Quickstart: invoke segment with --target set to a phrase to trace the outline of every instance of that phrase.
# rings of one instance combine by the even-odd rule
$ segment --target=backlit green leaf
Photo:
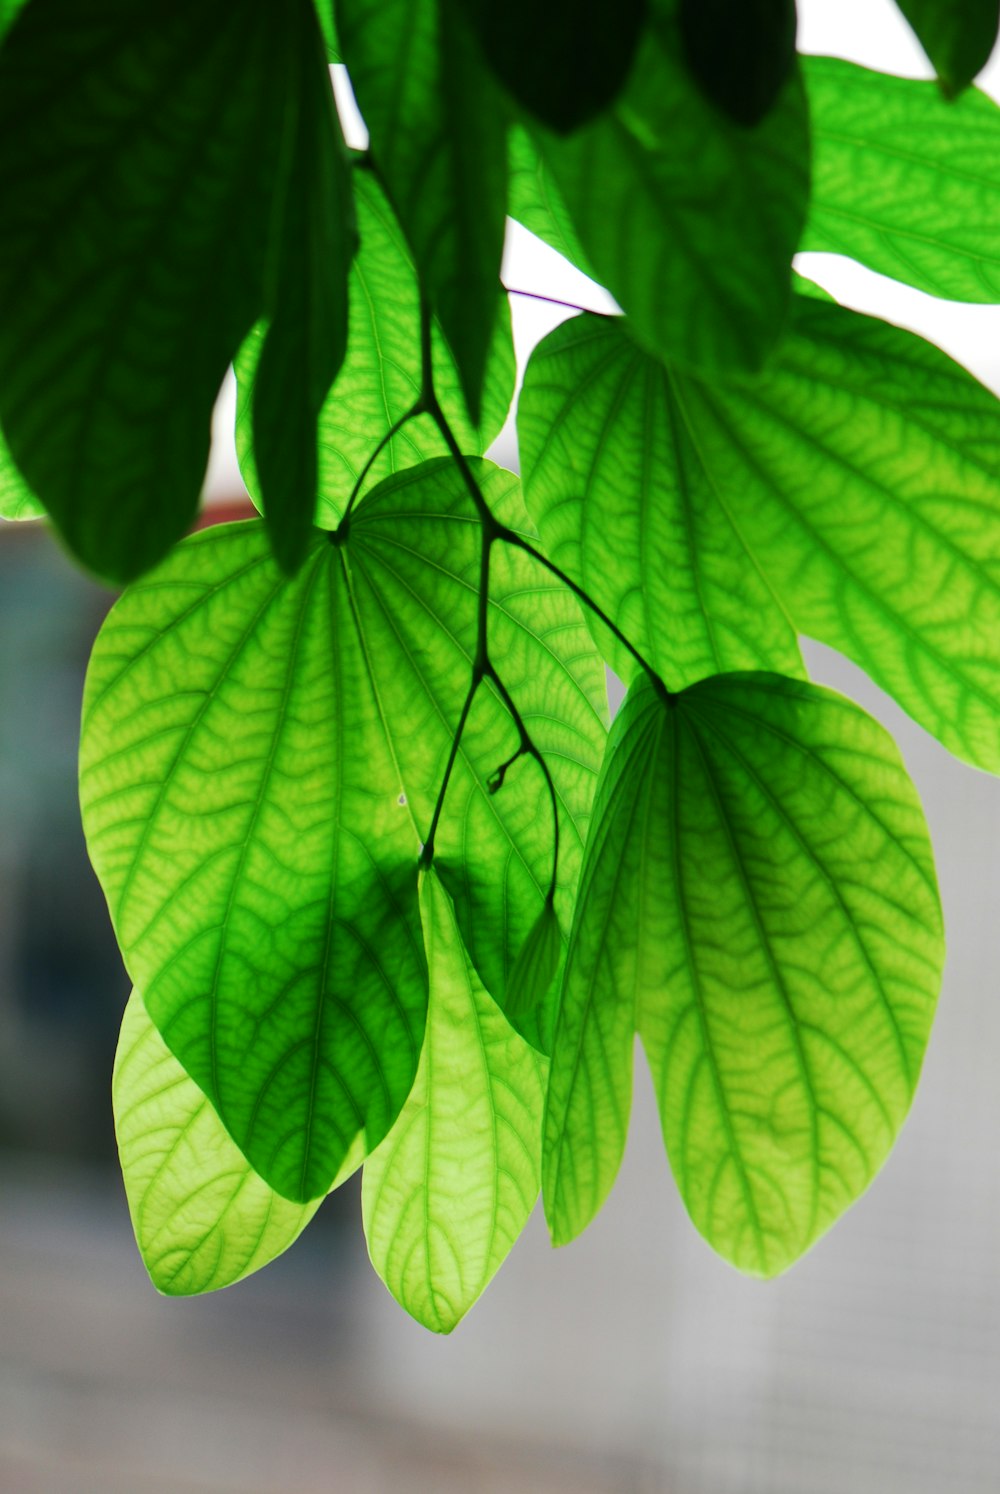
[[[0,217],[0,421],[18,465],[75,554],[92,569],[116,580],[130,579],[154,563],[189,526],[196,509],[207,459],[213,404],[226,367],[262,306],[262,272],[280,121],[282,61],[297,36],[286,7],[256,0],[237,6],[189,0],[137,8],[131,0],[109,0],[84,12],[75,0],[32,0],[0,50]]]
[[[568,211],[550,172],[546,171],[542,158],[528,130],[512,123],[508,137],[509,163],[509,189],[508,214],[585,273],[595,278]]]
[[[562,935],[557,914],[551,901],[547,900],[518,955],[509,979],[505,1008],[510,1019],[520,1022],[527,1018],[544,1002],[550,987],[562,962],[564,953]]]
[[[410,411],[421,395],[420,291],[405,240],[385,195],[371,172],[359,168],[355,174],[355,202],[361,247],[351,270],[349,301],[350,323],[346,359],[319,415],[318,502],[314,520],[321,528],[336,528],[356,480],[383,437]],[[469,422],[456,365],[436,325],[433,330],[432,344],[435,392],[465,454],[481,454],[503,426],[513,393],[515,370],[507,297],[497,291],[495,324],[486,371],[481,423],[478,431]],[[255,502],[260,498],[251,427],[253,389],[263,332],[258,326],[245,341],[235,362],[238,390],[236,440],[243,477]],[[447,451],[436,425],[427,414],[409,420],[371,464],[364,489],[391,473]]]
[[[647,12],[646,0],[552,0],[540,7],[535,0],[459,0],[460,7],[471,21],[493,71],[515,99],[545,125],[561,133],[569,133],[610,105],[622,88],[630,68]]]
[[[392,1294],[413,1317],[433,1331],[449,1333],[479,1297],[511,1249],[532,1211],[539,1190],[545,1060],[515,1032],[482,984],[463,945],[450,898],[433,868],[421,876],[420,902],[430,986],[425,1039],[414,1087],[390,1134],[364,1165],[362,1197],[364,1223],[372,1264]]]
[[[998,0],[896,0],[899,8],[910,23],[937,73],[945,95],[950,98],[961,91],[985,66],[996,42],[1000,15]]]
[[[500,93],[483,63],[466,18],[447,0],[338,0],[336,18],[343,55],[370,135],[370,148],[412,249],[419,273],[457,362],[470,415],[477,422],[494,315],[504,232],[506,193],[505,117]]]
[[[756,126],[772,107],[796,64],[796,0],[680,0],[679,15],[686,56],[692,72],[708,98],[739,124]]]
[[[773,668],[789,674],[802,672],[794,629],[754,561],[738,524],[701,460],[697,435],[685,422],[673,371],[638,348],[624,319],[585,314],[559,327],[532,353],[518,407],[518,436],[526,500],[549,556],[588,591],[673,689],[711,674],[739,668]],[[593,634],[618,673],[627,680],[636,672],[633,658],[595,621]]]
[[[878,271],[937,296],[969,302],[996,302],[1000,293],[1000,106],[976,89],[945,106],[934,84],[876,73],[835,58],[811,57],[803,59],[809,101],[813,147],[813,187],[803,248],[849,255]]]
[[[548,1094],[543,1177],[547,1216],[557,1243],[579,1233],[606,1198],[621,1160],[630,1107],[633,1032],[639,1030],[651,1066],[671,1167],[694,1223],[721,1254],[750,1274],[774,1275],[800,1256],[865,1188],[886,1157],[910,1105],[932,1019],[943,959],[943,936],[930,847],[919,803],[890,737],[858,708],[831,692],[766,673],[707,679],[667,702],[645,679],[634,685],[612,729],[572,933]]]
[[[676,413],[691,435],[703,472],[763,576],[799,632],[830,644],[855,660],[950,750],[981,767],[1000,771],[1000,406],[994,396],[936,348],[911,334],[814,297],[797,297],[791,331],[768,371],[754,382],[715,385],[678,375],[673,382]]]
[[[274,1193],[252,1169],[228,1135],[212,1105],[170,1052],[149,1016],[138,992],[133,992],[126,1007],[116,1055],[112,1091],[119,1155],[137,1245],[155,1286],[167,1295],[191,1295],[225,1287],[261,1268],[291,1245],[319,1206],[319,1199],[306,1205],[293,1203]],[[346,1179],[362,1161],[362,1147],[356,1143],[334,1185]]]
[[[413,1083],[426,1005],[426,976],[416,910],[416,864],[469,682],[475,648],[479,526],[455,465],[440,461],[382,483],[355,510],[347,543],[317,538],[298,577],[286,582],[271,561],[260,522],[217,527],[185,542],[149,580],[131,587],[112,611],[95,646],[85,691],[80,795],[90,852],[105,891],[126,964],[173,1053],[212,1100],[240,1148],[269,1184],[292,1199],[307,1200],[325,1192],[361,1128],[371,1148],[385,1135]],[[501,792],[490,795],[485,780],[518,744],[512,722],[492,689],[482,689],[471,712],[436,843],[476,965],[502,1000],[506,976],[544,900],[552,865],[551,813],[540,773],[529,759],[515,763]],[[558,908],[570,907],[604,733],[601,670],[575,602],[518,550],[498,555],[490,619],[491,654],[552,768],[563,811]],[[514,477],[480,463],[486,493],[505,521],[523,522]]]
[[[281,61],[285,69],[279,151],[280,173],[271,225],[267,293],[269,324],[256,369],[253,402],[255,456],[266,520],[277,560],[291,574],[304,560],[317,503],[317,419],[346,352],[348,329],[348,273],[356,245],[351,176],[320,35],[312,5],[305,0],[286,6],[287,24],[297,30],[296,44]]]
[[[24,480],[13,461],[0,431],[0,518],[11,520],[32,519],[44,516],[44,509]]]
[[[535,134],[546,169],[566,206],[593,271],[631,318],[637,339],[660,355],[709,370],[759,367],[781,334],[790,295],[790,261],[799,243],[806,208],[808,155],[804,92],[796,72],[764,122],[751,131],[728,120],[705,99],[684,66],[675,5],[664,5],[644,36],[625,90],[606,113],[565,140],[539,129]]]

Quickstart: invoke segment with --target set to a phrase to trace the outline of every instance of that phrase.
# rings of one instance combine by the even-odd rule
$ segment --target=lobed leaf
[[[504,231],[507,176],[504,110],[498,88],[483,65],[467,20],[449,0],[337,0],[336,21],[341,47],[370,137],[370,149],[411,247],[421,281],[456,360],[471,420],[477,423],[494,318]]]
[[[748,548],[747,541],[702,460],[698,435],[684,420],[675,371],[638,348],[624,319],[585,314],[561,325],[536,348],[528,364],[518,408],[518,437],[526,500],[549,556],[590,594],[674,690],[708,675],[741,668],[773,668],[792,675],[803,671],[794,629]],[[617,673],[627,681],[637,672],[633,657],[588,613],[596,640]]]
[[[717,1251],[750,1274],[772,1276],[796,1260],[864,1190],[884,1160],[909,1109],[931,1024],[943,960],[943,935],[929,839],[916,795],[889,736],[853,704],[816,686],[767,674],[716,676],[668,700],[645,679],[633,686],[612,729],[572,931],[547,1101],[543,1182],[547,1216],[557,1244],[580,1232],[605,1199],[621,1161],[630,1106],[633,1032],[639,1030],[652,1071],[670,1163],[691,1219]]]
[[[416,866],[470,678],[476,638],[479,525],[455,465],[439,461],[387,481],[365,498],[336,544],[319,538],[293,581],[277,573],[259,522],[222,526],[187,540],[152,577],[128,590],[103,625],[87,677],[81,752],[81,801],[90,854],[103,885],[125,962],[168,1046],[210,1098],[248,1161],[276,1191],[302,1202],[325,1193],[360,1130],[372,1149],[387,1132],[413,1084],[426,1008],[426,975],[416,909]],[[476,966],[502,998],[507,973],[542,904],[552,868],[552,818],[541,777],[531,760],[515,763],[500,794],[490,795],[485,780],[517,745],[513,723],[493,690],[482,689],[469,719],[436,844]],[[571,901],[604,733],[601,668],[572,599],[518,550],[498,563],[490,617],[490,652],[551,765],[559,795],[563,838],[558,905],[565,914]],[[520,512],[515,478],[483,464],[481,480],[497,511],[510,519]]]
[[[834,646],[852,658],[951,751],[980,767],[1000,771],[1000,496],[996,476],[1000,444],[1000,403],[940,350],[909,333],[813,297],[801,297],[780,357],[759,381],[725,387],[677,377],[677,403],[698,445],[701,462],[761,569],[798,631]]]
[[[319,1207],[319,1199],[307,1204],[294,1204],[274,1192],[253,1170],[229,1136],[211,1104],[163,1042],[137,991],[133,991],[125,1010],[116,1056],[112,1085],[116,1135],[129,1208],[139,1250],[154,1285],[165,1295],[191,1295],[224,1288],[263,1267],[291,1245]],[[355,1144],[333,1186],[345,1180],[362,1161],[361,1145]]]
[[[333,529],[339,523],[355,483],[378,445],[418,402],[421,394],[420,294],[416,274],[401,229],[373,172],[358,168],[354,173],[354,192],[360,247],[350,273],[348,342],[345,360],[320,412],[318,424],[318,502],[312,519],[320,528]],[[481,454],[498,434],[506,418],[514,388],[515,368],[508,302],[498,290],[493,332],[487,360],[481,420],[478,429],[469,422],[457,368],[436,323],[431,333],[435,393],[465,454]],[[255,382],[264,328],[259,324],[245,340],[235,362],[238,391],[236,442],[243,478],[256,505],[262,506],[252,427]],[[393,472],[446,453],[446,445],[430,415],[422,414],[406,422],[372,461],[362,492]]]
[[[1000,251],[995,226],[1000,204],[1000,107],[984,94],[972,89],[951,105],[944,105],[933,83],[889,76],[835,58],[810,57],[802,59],[810,109],[813,150],[812,194],[802,249],[841,253],[930,294],[954,300],[991,303],[1000,300]]]
[[[630,316],[636,336],[650,352],[713,372],[759,369],[781,335],[790,295],[790,261],[801,237],[808,187],[808,143],[804,93],[797,73],[789,80],[773,110],[753,131],[726,120],[703,96],[684,66],[675,2],[657,5],[624,90],[606,114],[564,139],[539,129],[534,133],[546,170],[569,214],[594,275]]]
[[[421,876],[420,903],[430,987],[426,1034],[414,1088],[391,1132],[364,1166],[362,1194],[364,1225],[373,1266],[395,1298],[415,1319],[433,1331],[449,1333],[479,1297],[511,1249],[532,1211],[539,1189],[545,1060],[514,1031],[482,984],[463,945],[452,902],[433,868]]]

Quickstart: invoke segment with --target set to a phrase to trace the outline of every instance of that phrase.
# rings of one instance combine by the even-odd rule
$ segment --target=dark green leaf
[[[166,1295],[190,1295],[224,1288],[261,1268],[291,1245],[319,1206],[320,1200],[296,1205],[273,1192],[254,1172],[226,1132],[210,1102],[170,1052],[150,1018],[138,992],[133,992],[126,1007],[116,1054],[112,1088],[116,1133],[124,1182],[138,1247],[154,1285]],[[360,1136],[333,1186],[345,1180],[364,1159]]]
[[[594,274],[631,317],[635,335],[654,353],[711,371],[759,368],[780,336],[790,296],[790,262],[802,232],[808,187],[808,147],[804,92],[796,71],[765,121],[752,131],[731,123],[704,98],[683,64],[678,23],[673,14],[661,17],[646,31],[625,91],[607,113],[566,140],[539,129],[536,133],[545,168],[567,209]]]
[[[373,173],[360,169],[355,172],[355,201],[361,245],[350,272],[349,333],[346,359],[319,415],[318,526],[336,528],[355,482],[378,443],[412,408],[421,395],[420,301],[416,275],[399,225]],[[435,392],[465,454],[481,454],[498,433],[505,420],[513,392],[515,369],[508,300],[498,289],[494,332],[489,351],[479,431],[468,420],[456,365],[436,325],[432,332],[432,349]],[[245,342],[235,362],[238,390],[236,440],[243,477],[255,502],[261,504],[251,429],[253,390],[264,329],[257,326]],[[448,451],[438,429],[428,414],[410,420],[386,445],[367,473],[365,488],[392,473]]]
[[[771,674],[717,676],[666,702],[646,681],[634,685],[611,731],[571,938],[548,1093],[543,1184],[550,1227],[558,1243],[583,1229],[611,1188],[623,1151],[631,1094],[633,1032],[639,1030],[652,1070],[671,1167],[694,1223],[722,1255],[751,1274],[774,1275],[800,1256],[865,1188],[884,1160],[910,1106],[933,1014],[943,959],[943,936],[930,847],[918,800],[890,737],[858,708],[833,693]]]
[[[899,8],[910,23],[934,68],[946,97],[953,98],[985,67],[996,43],[1000,13],[999,0],[896,0]]]
[[[258,0],[238,6],[185,0],[136,8],[131,0],[105,0],[84,10],[73,0],[33,0],[0,50],[0,213],[0,415],[14,458],[72,549],[86,565],[115,580],[128,579],[155,562],[188,527],[195,512],[207,459],[213,402],[228,362],[262,306],[262,268],[282,104],[283,59],[298,34],[285,7]]]
[[[416,909],[417,861],[469,681],[475,646],[479,527],[454,464],[441,461],[383,483],[355,510],[346,546],[318,538],[297,578],[285,581],[270,560],[260,523],[224,526],[187,540],[150,579],[127,590],[104,625],[87,675],[81,755],[81,799],[89,848],[109,902],[123,957],[169,1047],[213,1102],[236,1142],[260,1175],[288,1198],[307,1200],[325,1192],[361,1128],[371,1149],[387,1133],[414,1080],[426,1002],[426,977]],[[483,688],[471,713],[436,842],[477,967],[501,999],[507,975],[544,899],[552,864],[551,815],[541,777],[531,760],[515,763],[500,794],[489,794],[485,780],[517,745],[513,723],[493,691]],[[603,738],[600,668],[573,600],[519,551],[498,556],[490,619],[490,651],[552,767],[563,810],[559,908],[570,906]],[[516,479],[484,464],[480,470],[490,501],[507,522],[519,520]]]
[[[261,349],[254,386],[253,417],[255,456],[265,516],[277,561],[290,574],[304,561],[317,504],[317,419],[346,352],[348,329],[347,283],[356,241],[353,217],[351,176],[313,7],[304,1],[287,7],[288,23],[300,32],[283,63],[287,71],[281,91],[284,103],[279,150],[279,180],[271,226],[267,295],[270,324]]]
[[[877,74],[836,58],[803,58],[813,137],[813,188],[803,248],[846,254],[883,273],[937,296],[971,302],[1000,301],[1000,106],[974,89],[946,107],[932,83]]]
[[[552,0],[541,7],[533,0],[457,0],[477,32],[491,67],[515,100],[551,129],[568,134],[612,104],[625,83],[646,17],[646,0]]]
[[[676,414],[690,433],[703,474],[797,631],[830,644],[854,659],[918,721],[956,754],[992,772],[1000,768],[1000,406],[994,396],[936,348],[911,334],[817,298],[798,296],[790,334],[768,371],[755,381],[717,385],[678,375],[672,380]]]
[[[735,121],[747,127],[757,126],[773,106],[794,68],[796,56],[796,0],[680,0],[680,25],[689,67],[707,97]]]
[[[463,945],[451,900],[433,868],[421,877],[420,904],[430,985],[426,1035],[414,1087],[392,1131],[364,1167],[362,1198],[365,1231],[373,1265],[395,1298],[418,1321],[435,1332],[450,1332],[479,1297],[511,1249],[532,1211],[539,1190],[545,1059],[517,1035],[481,983]]]
[[[370,148],[412,249],[421,280],[455,356],[472,420],[478,422],[483,381],[496,312],[496,294],[503,241],[506,198],[506,151],[504,110],[499,92],[479,57],[477,45],[462,15],[443,0],[338,0],[337,25],[343,53],[370,136]]]
[[[2,39],[14,20],[25,4],[27,0],[0,0],[0,39]]]
[[[701,458],[698,435],[685,420],[677,378],[668,365],[646,355],[631,338],[626,320],[586,314],[562,324],[532,353],[518,407],[518,434],[526,500],[549,556],[587,590],[672,688],[680,688],[704,676],[740,668],[773,668],[789,674],[802,672],[795,631],[756,563],[743,532]],[[599,623],[592,623],[595,638],[617,672],[627,680],[636,672],[634,660]]]

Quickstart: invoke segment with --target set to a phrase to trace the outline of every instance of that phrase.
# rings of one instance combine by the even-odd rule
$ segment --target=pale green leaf
[[[149,580],[133,586],[112,610],[95,647],[86,685],[81,758],[81,799],[90,852],[104,888],[125,961],[168,1045],[211,1099],[255,1170],[287,1197],[307,1200],[325,1192],[360,1129],[374,1148],[394,1120],[416,1073],[426,1000],[426,977],[416,909],[416,866],[472,671],[481,530],[456,467],[442,460],[386,481],[363,500],[337,545],[318,537],[299,576],[285,582],[270,560],[260,522],[218,527],[187,540]],[[537,764],[522,759],[509,771],[502,792],[490,795],[485,781],[518,745],[512,722],[492,688],[482,688],[470,715],[436,843],[476,965],[502,1000],[506,976],[544,900],[552,868],[552,816]],[[490,615],[490,652],[551,766],[560,800],[563,843],[556,907],[566,916],[572,898],[604,734],[602,671],[574,601],[519,550],[498,554]],[[506,522],[524,523],[515,478],[478,463],[486,494]]]
[[[416,405],[421,393],[420,299],[417,278],[401,229],[374,174],[359,167],[353,174],[360,247],[350,274],[347,356],[319,415],[317,524],[323,528],[336,528],[354,485],[381,440]],[[469,423],[457,368],[437,325],[432,330],[432,351],[435,393],[465,454],[482,454],[503,426],[513,393],[515,369],[507,298],[497,291],[495,323],[486,370],[480,428]],[[263,328],[259,326],[246,339],[235,362],[238,391],[236,441],[242,473],[253,500],[260,506],[260,490],[255,461],[251,413]],[[407,422],[386,444],[366,475],[363,491],[388,475],[448,450],[430,415],[420,415]]]
[[[0,518],[8,520],[23,520],[44,517],[44,509],[27,484],[14,463],[0,430]]]
[[[421,876],[420,903],[429,976],[429,1002],[424,1045],[414,1087],[390,1134],[364,1165],[362,1196],[365,1231],[373,1265],[393,1296],[414,1318],[433,1331],[449,1333],[479,1297],[511,1249],[532,1211],[539,1189],[545,1060],[515,1032],[482,984],[463,945],[451,900],[433,868]]]
[[[1000,402],[939,350],[911,334],[814,297],[797,297],[791,331],[767,372],[754,381],[713,384],[679,375],[673,381],[677,417],[688,429],[704,474],[762,573],[799,632],[827,643],[853,658],[919,722],[954,753],[986,769],[1000,767]]]
[[[228,1135],[212,1105],[170,1052],[149,1016],[138,992],[133,992],[126,1007],[116,1053],[112,1092],[118,1149],[129,1208],[139,1250],[155,1287],[166,1295],[191,1295],[223,1288],[262,1268],[291,1245],[319,1206],[319,1199],[304,1205],[285,1200],[259,1178]],[[360,1136],[333,1186],[345,1180],[364,1159]]]
[[[538,1008],[544,1001],[563,959],[564,952],[562,935],[558,918],[552,901],[547,899],[518,955],[509,979],[505,1007],[508,1016],[513,1020],[522,1021]]]
[[[772,668],[791,674],[803,670],[794,631],[701,458],[697,435],[685,422],[671,367],[645,354],[635,342],[624,319],[586,314],[562,324],[533,351],[518,406],[518,436],[526,500],[549,556],[584,587],[673,689],[710,674],[741,668]],[[635,661],[600,623],[592,622],[595,637],[619,675],[628,680],[636,671]]]
[[[548,1095],[543,1183],[550,1226],[558,1242],[584,1228],[611,1188],[621,1158],[630,1104],[633,1032],[638,1029],[651,1064],[670,1164],[694,1223],[719,1253],[750,1274],[774,1275],[799,1257],[866,1188],[891,1147],[912,1101],[937,997],[945,949],[929,839],[917,797],[889,735],[849,701],[815,686],[762,673],[716,677],[667,700],[645,680],[634,685],[612,730],[572,934]]]
[[[411,247],[420,276],[458,365],[471,418],[477,422],[495,309],[504,231],[506,192],[506,126],[503,102],[464,16],[446,0],[338,0],[336,18],[341,48],[370,138],[370,148]]]
[[[916,288],[947,299],[990,303],[1000,300],[1000,238],[995,227],[1000,216],[1000,107],[986,95],[972,89],[951,105],[944,104],[934,83],[882,75],[832,57],[803,58],[810,109],[813,149],[813,180],[810,208],[802,249],[842,253]]]
[[[674,4],[667,4],[646,31],[623,94],[600,118],[564,139],[538,128],[535,141],[595,275],[632,319],[635,334],[653,353],[711,371],[759,368],[780,336],[789,303],[791,256],[798,247],[805,214],[808,183],[808,149],[804,94],[797,70],[763,123],[751,130],[732,123],[706,100],[685,68]]]

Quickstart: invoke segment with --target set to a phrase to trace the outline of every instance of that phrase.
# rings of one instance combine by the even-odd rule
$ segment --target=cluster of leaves
[[[967,86],[997,34],[996,4],[906,0],[944,87],[886,77],[837,60],[796,56],[794,1],[619,0],[543,7],[478,0],[99,1],[7,0],[0,60],[0,512],[11,519],[43,511],[81,564],[125,589],[97,639],[84,695],[81,766],[83,825],[134,989],[123,1023],[113,1094],[123,1169],[140,1250],[162,1291],[204,1292],[255,1270],[294,1240],[326,1194],[363,1163],[363,1216],[373,1263],[401,1304],[432,1329],[451,1329],[491,1279],[542,1192],[554,1240],[579,1234],[610,1191],[626,1140],[636,1032],[652,1069],[669,1162],[694,1225],[739,1269],[770,1276],[803,1253],[874,1177],[910,1107],[938,992],[944,945],[931,850],[918,799],[892,742],[856,705],[806,680],[797,635],[820,638],[848,654],[960,758],[1000,772],[1000,405],[963,370],[918,337],[840,307],[791,272],[797,248],[834,250],[942,297],[1000,301],[1000,110]],[[529,360],[517,414],[523,482],[484,459],[514,394],[510,320],[498,273],[508,213],[610,289],[624,315],[572,317]],[[246,483],[264,518],[185,535],[197,510],[216,390],[233,360],[239,385],[237,440]],[[371,140],[360,154],[344,148],[327,62],[345,61]],[[630,687],[608,734],[605,661]]]

